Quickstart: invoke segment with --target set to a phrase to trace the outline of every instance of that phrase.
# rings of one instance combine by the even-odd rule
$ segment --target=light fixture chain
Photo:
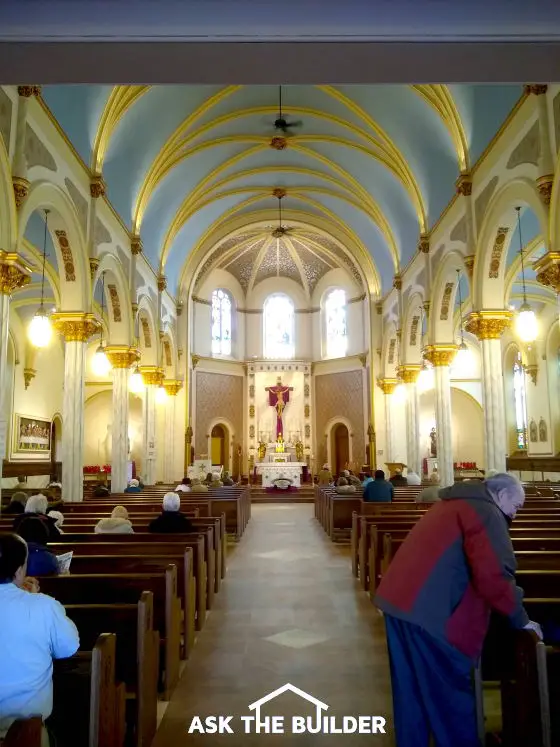
[[[526,287],[524,267],[524,254],[522,238],[521,224],[520,217],[520,213],[521,207],[516,207],[519,238],[520,250],[521,270],[522,274],[523,294],[523,303],[526,304],[527,303],[526,292]]]
[[[46,249],[48,226],[48,218],[49,210],[45,210],[44,240],[43,245],[42,277],[41,288],[41,303],[40,305],[41,311],[44,307],[44,283],[45,279],[46,257]]]

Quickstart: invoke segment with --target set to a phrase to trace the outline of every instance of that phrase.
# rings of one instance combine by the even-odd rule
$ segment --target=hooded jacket
[[[480,655],[488,627],[491,609],[506,616],[514,628],[523,628],[530,620],[522,604],[523,592],[515,583],[516,562],[506,520],[483,483],[470,482],[456,484],[440,491],[441,502],[436,503],[416,524],[392,561],[380,584],[375,602],[380,609],[392,616],[419,626],[435,637],[444,640],[474,660]]]
[[[131,522],[127,519],[116,517],[109,517],[100,520],[95,527],[94,532],[97,533],[102,533],[129,534],[134,532]]]

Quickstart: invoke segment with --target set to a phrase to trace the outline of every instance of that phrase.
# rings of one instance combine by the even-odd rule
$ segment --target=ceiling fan
[[[278,117],[272,122],[272,126],[276,133],[281,133],[285,136],[292,136],[292,129],[300,127],[303,125],[302,120],[289,121],[283,113],[282,106],[282,86],[279,86],[279,110]]]
[[[282,190],[278,190],[274,196],[278,198],[279,214],[279,219],[278,226],[274,228],[271,234],[273,238],[279,239],[292,231],[294,229],[282,225],[282,209],[281,202],[286,193]]]

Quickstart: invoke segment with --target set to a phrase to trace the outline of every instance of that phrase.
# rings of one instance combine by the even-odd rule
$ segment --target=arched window
[[[347,341],[346,296],[345,291],[341,289],[335,289],[328,294],[325,301],[324,309],[326,324],[326,353],[327,357],[345,357],[347,350]]]
[[[222,289],[213,290],[212,297],[212,351],[213,355],[231,355],[232,306],[232,299],[230,294],[226,291]]]
[[[513,386],[515,405],[515,413],[517,440],[517,449],[522,450],[527,450],[527,427],[526,402],[525,373],[522,364],[520,351],[518,352],[515,359],[513,367]]]
[[[264,304],[264,354],[265,358],[280,359],[293,358],[295,354],[294,333],[294,305],[290,298],[283,294],[275,294],[268,297]]]

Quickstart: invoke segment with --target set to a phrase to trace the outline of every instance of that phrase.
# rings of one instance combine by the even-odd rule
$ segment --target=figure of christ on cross
[[[293,387],[289,387],[282,385],[281,377],[278,377],[276,386],[265,387],[269,394],[269,405],[275,407],[277,415],[276,432],[276,438],[283,434],[283,423],[282,419],[284,410],[286,405],[289,401],[289,395],[290,391],[293,391]]]

